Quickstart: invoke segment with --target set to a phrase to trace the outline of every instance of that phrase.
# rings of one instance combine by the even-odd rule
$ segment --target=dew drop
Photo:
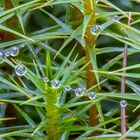
[[[15,71],[16,75],[20,76],[24,76],[27,72],[27,70],[25,66],[21,64],[19,64],[15,67]]]
[[[25,44],[21,44],[20,47],[20,48],[24,48],[25,46]]]
[[[19,53],[19,48],[15,47],[12,47],[10,50],[10,55],[14,57],[18,55]]]
[[[90,92],[88,95],[89,99],[95,99],[96,98],[96,94],[94,92]]]
[[[114,22],[118,20],[119,16],[117,15],[116,15],[111,18],[112,22],[113,20]]]
[[[53,88],[57,89],[60,88],[61,84],[59,80],[55,79],[52,81],[51,82],[52,89]]]
[[[64,87],[65,91],[70,91],[72,89],[71,86],[66,86]]]
[[[45,77],[44,76],[43,80],[45,83],[49,82],[49,78]]]
[[[10,56],[10,52],[11,51],[7,50],[4,55],[6,56],[4,57],[9,57]]]
[[[4,53],[0,52],[0,63],[1,65],[4,61],[3,54]]]
[[[126,107],[127,106],[127,102],[125,100],[121,100],[123,101],[120,101],[120,106],[122,107]]]
[[[91,32],[93,35],[97,35],[101,30],[101,26],[99,25],[95,25],[91,27]]]
[[[81,95],[82,97],[85,92],[85,88],[81,87],[80,88],[76,88],[75,91],[75,95],[79,97],[80,97]]]
[[[104,116],[111,116],[114,110],[115,109],[111,109],[111,110],[104,114]]]

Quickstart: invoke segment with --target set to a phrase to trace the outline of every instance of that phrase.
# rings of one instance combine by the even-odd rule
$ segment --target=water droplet
[[[10,52],[11,51],[7,50],[4,55],[6,56],[4,57],[9,57],[10,56]]]
[[[93,27],[92,25],[91,32],[93,35],[97,35],[101,30],[101,26],[99,25],[94,25]]]
[[[1,65],[4,61],[3,54],[4,53],[0,52],[0,63]]]
[[[26,74],[27,70],[25,66],[21,64],[19,64],[15,67],[15,71],[16,75],[20,76],[24,76]]]
[[[94,92],[90,92],[88,95],[89,99],[95,99],[96,98],[96,94]]]
[[[115,109],[111,109],[111,110],[104,114],[104,116],[111,116],[114,110]]]
[[[14,57],[18,55],[19,53],[19,48],[15,47],[12,47],[10,50],[10,55]]]
[[[23,48],[25,47],[25,44],[21,44],[20,47]]]
[[[116,15],[112,17],[111,20],[113,21],[117,21],[119,17],[120,16]]]
[[[76,88],[75,91],[75,95],[79,97],[84,95],[83,94],[85,93],[85,88],[81,87],[82,88]]]
[[[53,79],[55,80],[51,81],[51,86],[56,89],[59,88],[60,88],[61,84],[59,80]]]
[[[71,90],[71,86],[66,86],[64,87],[65,91],[70,91]]]
[[[123,101],[120,101],[120,106],[122,107],[126,107],[127,106],[127,102],[125,100],[121,100]]]
[[[49,82],[49,78],[45,77],[44,76],[43,80],[45,83]]]

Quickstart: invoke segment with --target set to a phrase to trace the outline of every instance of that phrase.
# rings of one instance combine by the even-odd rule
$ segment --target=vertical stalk
[[[90,31],[91,27],[95,24],[96,20],[95,11],[95,0],[84,0],[84,12],[85,16],[87,14],[91,14],[91,18],[88,24],[85,34],[85,41],[86,57],[86,61],[87,63],[90,62],[90,55],[88,49],[92,47],[95,47],[96,36],[92,35]],[[87,84],[87,88],[89,88],[96,84],[97,84],[96,78],[94,73],[90,71],[94,69],[91,63],[87,66],[86,72]],[[96,106],[93,106],[93,107],[89,109],[89,124],[92,126],[94,126],[98,124],[99,122],[98,117],[97,119],[98,114]],[[99,89],[96,89],[96,93],[97,91]]]
[[[55,89],[49,88],[46,84],[46,104],[47,118],[49,119],[47,123],[46,130],[48,136],[48,140],[59,140],[59,127],[58,123],[59,115],[59,106],[58,101],[59,95],[59,91]]]
[[[121,132],[122,136],[125,136],[121,139],[124,140],[126,140],[126,135],[125,137],[126,129],[126,111],[125,107],[121,106]],[[128,46],[129,45],[125,44],[123,53],[123,57],[122,68],[126,68],[127,64],[127,56]],[[124,95],[125,93],[125,89],[126,91],[125,85],[126,77],[124,76],[122,76],[121,89],[121,94]],[[130,12],[128,19],[128,25],[130,25],[131,18],[131,14]],[[123,73],[127,72],[125,71],[127,70],[123,70]]]
[[[123,136],[126,132],[126,112],[125,107],[122,107],[121,105],[121,133]],[[124,48],[123,55],[123,62],[122,67],[125,68],[126,67],[127,59],[127,53],[128,47],[126,43]],[[125,80],[126,80],[125,76],[122,76],[121,89],[121,94],[123,94],[124,96],[125,92]],[[125,137],[123,138],[122,139],[122,140],[126,140],[126,137]],[[124,73],[127,71],[123,70],[123,74]]]

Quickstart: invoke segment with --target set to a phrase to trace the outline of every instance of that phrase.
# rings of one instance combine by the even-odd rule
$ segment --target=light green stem
[[[48,139],[51,140],[59,140],[59,127],[58,123],[59,115],[59,103],[58,105],[59,92],[58,90],[50,88],[47,85],[46,90],[46,105],[47,117],[49,120],[47,124],[46,129],[48,135]]]

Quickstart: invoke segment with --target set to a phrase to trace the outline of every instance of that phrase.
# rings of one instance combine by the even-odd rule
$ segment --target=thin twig
[[[124,136],[122,139],[122,140],[126,140],[126,136],[123,135],[125,135],[126,131],[126,111],[125,107],[121,106],[121,132],[122,136]],[[127,64],[127,58],[128,46],[129,45],[125,44],[123,53],[123,57],[122,68],[126,68]],[[122,76],[121,88],[121,92],[124,96],[125,92],[125,88],[126,90],[125,85],[126,77],[124,76]],[[129,13],[128,21],[128,25],[130,25],[131,17],[131,13]],[[123,72],[124,73],[127,71],[124,69]]]

